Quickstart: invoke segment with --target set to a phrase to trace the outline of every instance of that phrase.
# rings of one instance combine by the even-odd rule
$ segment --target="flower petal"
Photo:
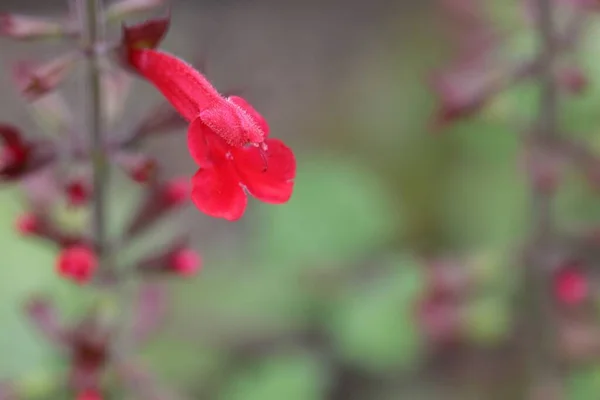
[[[269,126],[265,118],[248,102],[243,98],[239,96],[232,95],[228,97],[228,101],[232,102],[239,107],[251,117],[252,119],[262,131],[265,138],[269,136]]]
[[[198,117],[192,121],[188,129],[188,144],[189,152],[198,165],[207,166],[215,162],[219,162],[226,159],[229,147],[225,141],[220,137]]]
[[[152,49],[130,49],[128,60],[131,67],[155,86],[187,121],[192,121],[197,117],[201,110],[217,107],[223,100],[217,91],[204,76],[183,60],[164,52]]]
[[[266,139],[267,148],[263,155],[258,147],[248,147],[234,151],[234,160],[237,171],[241,181],[252,195],[265,202],[276,204],[287,202],[290,198],[292,194],[296,169],[296,161],[293,153],[281,140],[275,139]]]
[[[223,218],[230,221],[234,221],[241,218],[245,210],[247,202],[247,197],[239,183],[238,178],[232,166],[228,162],[205,168],[199,169],[192,179],[192,199],[197,208],[201,211],[211,216],[219,218]]]

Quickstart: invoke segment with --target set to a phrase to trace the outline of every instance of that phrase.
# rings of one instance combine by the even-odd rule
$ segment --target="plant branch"
[[[102,264],[105,258],[106,248],[106,190],[108,183],[108,170],[106,152],[104,146],[103,133],[102,92],[100,63],[97,50],[102,39],[102,33],[100,24],[101,18],[101,0],[81,0],[84,4],[84,20],[84,49],[87,60],[86,73],[88,96],[87,103],[87,113],[88,127],[91,139],[91,148],[93,175],[93,191],[94,195],[93,212],[93,234],[99,258]]]
[[[530,377],[532,385],[530,395],[532,399],[562,399],[562,386],[559,381],[561,375],[556,333],[556,317],[553,310],[552,281],[552,250],[556,235],[553,217],[553,193],[542,188],[534,183],[532,191],[532,231],[527,256],[525,273],[524,292],[527,308],[526,312],[527,334],[526,342]],[[538,23],[537,27],[540,44],[539,67],[540,102],[538,120],[531,134],[533,143],[543,152],[551,148],[559,139],[558,100],[558,90],[554,74],[554,65],[559,49],[554,21],[552,0],[537,0],[538,14]]]

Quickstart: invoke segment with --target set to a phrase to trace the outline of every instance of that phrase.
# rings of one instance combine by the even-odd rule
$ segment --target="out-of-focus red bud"
[[[588,299],[590,292],[590,287],[587,276],[585,274],[578,263],[569,263],[566,265],[559,267],[554,276],[554,292],[557,299],[560,303],[569,306],[576,306],[581,304]]]
[[[178,238],[159,254],[148,258],[142,261],[138,265],[138,271],[142,273],[164,273],[175,274],[186,277],[194,275],[201,267],[201,257],[197,252],[187,246],[187,238]]]
[[[39,17],[16,14],[4,13],[0,13],[0,35],[19,40],[34,40],[55,38],[72,35],[76,33],[71,24],[65,23],[60,21]]]
[[[158,165],[155,160],[146,156],[137,154],[133,154],[121,152],[117,155],[116,160],[119,165],[135,182],[142,183],[147,183],[156,178],[158,170]]]
[[[439,76],[432,81],[432,88],[438,97],[440,105],[438,109],[435,123],[437,127],[443,127],[447,124],[472,115],[482,107],[495,91],[495,86],[487,82],[478,72],[467,77],[463,77],[459,74]]]
[[[32,213],[25,213],[17,217],[15,225],[16,230],[22,235],[26,236],[37,235],[40,231],[40,223],[39,218],[36,214]]]
[[[176,178],[178,179],[173,179],[167,182],[164,187],[163,195],[167,203],[172,206],[177,206],[185,203],[189,199],[190,187],[190,181],[186,178]]]
[[[65,192],[68,203],[72,206],[77,207],[84,205],[88,203],[91,197],[91,188],[89,182],[83,178],[72,178],[66,183],[65,188]]]
[[[93,276],[98,264],[97,256],[90,248],[86,246],[77,245],[66,248],[59,254],[56,265],[56,269],[58,274],[77,283],[82,284],[87,283]]]
[[[103,400],[103,398],[99,392],[97,390],[93,389],[89,389],[81,392],[77,395],[76,400]]]
[[[29,101],[33,101],[40,97],[57,88],[71,70],[75,63],[77,56],[73,53],[69,53],[43,64],[37,64],[27,61],[22,61],[16,64],[13,68],[13,76],[18,88],[24,97]]]
[[[66,342],[71,352],[71,368],[70,385],[77,391],[82,392],[99,387],[102,372],[109,356],[109,351],[108,346],[110,335],[91,317],[83,321],[76,327],[67,332],[66,337]]]
[[[453,296],[459,296],[468,292],[471,287],[474,280],[470,275],[466,267],[457,260],[447,259],[438,259],[428,263],[428,272],[429,290],[433,293],[438,295]]]
[[[174,252],[171,256],[169,265],[171,269],[181,276],[188,277],[196,274],[201,267],[201,259],[199,254],[195,250],[187,248],[183,248]]]
[[[581,69],[576,67],[566,67],[559,70],[557,79],[561,87],[570,93],[575,94],[580,94],[584,92],[587,88],[589,82],[587,77]]]
[[[188,178],[176,178],[165,182],[159,183],[150,188],[146,198],[138,208],[137,212],[126,231],[128,239],[142,232],[150,227],[163,216],[168,212],[187,203],[190,191],[190,183]]]
[[[108,6],[106,10],[106,18],[110,21],[123,19],[133,15],[134,14],[142,12],[150,11],[166,4],[168,0],[120,0],[122,1],[115,2]]]

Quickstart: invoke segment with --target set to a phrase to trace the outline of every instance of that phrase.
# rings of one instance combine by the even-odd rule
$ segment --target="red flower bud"
[[[155,160],[146,156],[121,152],[116,157],[116,161],[125,172],[135,181],[139,183],[146,183],[152,181],[157,175],[158,166]]]
[[[65,191],[67,199],[69,204],[76,207],[84,205],[88,203],[91,197],[91,189],[89,185],[85,180],[79,178],[70,180],[65,186]]]
[[[575,306],[580,304],[588,298],[590,289],[587,277],[585,275],[577,265],[570,265],[560,269],[554,276],[554,291],[557,298],[561,303],[570,306]]]
[[[59,22],[59,21],[38,17],[15,14],[3,13],[0,16],[0,35],[10,37],[19,40],[33,40],[59,37],[75,33],[71,25]]]
[[[53,90],[62,82],[75,63],[76,57],[74,53],[69,53],[44,64],[36,65],[27,61],[22,61],[16,64],[13,69],[13,76],[18,88],[24,97],[31,102]]]
[[[76,400],[102,400],[103,398],[99,392],[93,389],[89,389],[79,393],[76,398]]]
[[[170,257],[170,263],[169,267],[178,274],[182,276],[188,277],[194,275],[201,267],[201,259],[199,254],[195,251],[191,249],[186,248],[182,248],[172,253]]]
[[[15,225],[16,230],[22,235],[26,236],[30,236],[35,235],[40,233],[40,221],[38,216],[33,213],[29,212],[21,215],[17,218]]]
[[[189,277],[193,275],[200,269],[202,264],[200,255],[195,251],[191,249],[187,246],[187,238],[177,238],[161,252],[146,259],[141,261],[138,265],[137,269],[142,273],[156,274],[157,273],[175,273],[181,276]]]
[[[167,0],[122,0],[111,4],[110,4],[106,10],[106,16],[108,20],[116,20],[125,18],[133,14],[148,11],[161,6],[167,3]]]
[[[57,260],[56,268],[58,273],[65,278],[70,279],[80,284],[88,282],[93,276],[98,264],[96,255],[90,248],[85,246],[76,245],[62,250]]]
[[[163,189],[163,195],[166,201],[169,205],[174,206],[180,205],[184,203],[188,200],[190,191],[190,184],[188,179],[184,178],[177,178],[179,179],[174,179],[166,183]]]

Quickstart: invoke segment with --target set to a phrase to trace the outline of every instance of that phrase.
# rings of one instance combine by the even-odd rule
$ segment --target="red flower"
[[[263,143],[264,150],[254,147],[235,147],[230,145],[216,134],[200,120],[196,120],[190,126],[188,137],[189,148],[193,157],[200,167],[192,179],[192,199],[197,208],[209,215],[226,219],[231,221],[239,219],[244,213],[247,202],[247,197],[244,189],[257,198],[267,203],[278,204],[288,201],[292,193],[296,166],[293,152],[279,139],[268,139]]]
[[[0,125],[0,137],[3,142],[0,151],[0,178],[14,178],[26,172],[31,151],[31,145],[24,141],[18,129],[9,125]]]
[[[91,249],[85,246],[76,245],[65,249],[60,253],[57,261],[56,268],[58,273],[65,278],[73,280],[78,283],[82,284],[88,282],[92,277],[98,264],[96,255]]]
[[[577,305],[582,303],[589,295],[589,285],[586,275],[576,266],[567,266],[557,272],[554,278],[554,291],[556,296],[560,302],[566,305]]]
[[[223,97],[201,73],[179,58],[147,47],[153,47],[157,42],[151,39],[158,35],[147,33],[152,46],[141,47],[133,44],[131,37],[144,37],[140,34],[128,34],[128,29],[141,31],[141,27],[125,28],[124,42],[127,65],[152,83],[190,124],[188,131],[188,145],[190,153],[200,167],[192,181],[192,199],[200,210],[212,216],[235,221],[243,215],[247,201],[244,189],[262,201],[273,203],[283,203],[289,200],[292,193],[296,164],[293,152],[278,139],[268,139],[269,129],[267,122],[246,100],[237,96]],[[137,42],[146,43],[141,38]]]

